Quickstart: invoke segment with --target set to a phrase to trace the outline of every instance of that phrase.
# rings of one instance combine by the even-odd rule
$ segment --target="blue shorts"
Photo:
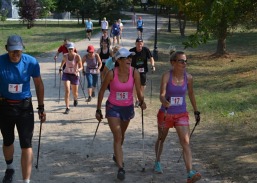
[[[121,119],[123,121],[129,121],[134,118],[135,114],[134,109],[134,105],[126,106],[118,106],[111,104],[107,99],[106,104],[106,116],[105,116],[106,118],[111,117],[113,117]]]
[[[79,76],[77,76],[73,74],[63,73],[62,77],[62,81],[70,81],[72,85],[79,85]]]

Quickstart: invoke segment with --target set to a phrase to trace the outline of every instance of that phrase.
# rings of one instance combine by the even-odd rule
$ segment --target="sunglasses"
[[[185,64],[188,62],[187,61],[187,60],[182,59],[178,59],[177,61],[182,64],[186,63]]]
[[[119,59],[123,60],[128,59],[132,59],[132,56],[131,55],[127,57],[120,57]]]
[[[68,50],[73,50],[73,48],[69,48]]]

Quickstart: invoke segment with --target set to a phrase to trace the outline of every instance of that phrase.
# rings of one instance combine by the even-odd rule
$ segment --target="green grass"
[[[84,25],[76,23],[78,21],[58,21],[53,22],[47,21],[48,22],[42,21],[36,21],[34,27],[28,30],[25,25],[24,25],[19,21],[6,21],[5,23],[1,22],[0,37],[0,44],[3,49],[0,49],[0,54],[5,53],[4,46],[9,35],[16,34],[20,35],[23,39],[26,48],[25,52],[34,56],[51,50],[56,49],[59,45],[63,43],[63,38],[69,38],[72,42],[78,41],[84,38],[85,34]],[[101,28],[94,24],[94,29],[93,34],[98,32]]]

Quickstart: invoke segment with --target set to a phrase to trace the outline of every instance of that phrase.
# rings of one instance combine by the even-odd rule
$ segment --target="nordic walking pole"
[[[141,109],[142,115],[142,134],[143,148],[143,163],[142,172],[145,172],[145,154],[144,141],[144,122],[143,118],[144,120],[143,115],[143,109]]]
[[[56,59],[54,59],[55,61],[55,83],[54,87],[56,87]]]
[[[60,74],[59,72],[60,76],[59,85],[59,97],[58,104],[60,102],[60,98],[61,88],[61,80],[62,74],[60,70]]]
[[[201,112],[197,111],[195,112],[195,116],[197,116],[196,122],[192,131],[190,135],[189,139],[191,139],[191,137],[196,127],[200,122],[200,113]],[[177,162],[178,164],[182,156],[183,152],[183,149],[181,153],[181,154]]]
[[[163,127],[165,123],[167,113],[167,109],[166,107],[164,113],[164,117],[161,127],[161,133],[159,137],[158,146],[156,155],[156,159],[155,162],[159,161],[158,160],[159,155],[160,157],[160,148],[162,140],[163,132]]]
[[[94,139],[95,139],[97,133],[101,120],[99,120],[98,123],[97,127],[95,131],[93,139],[91,143],[89,151],[93,148]],[[97,113],[100,115],[101,119],[103,118],[101,111],[99,112],[101,113]],[[87,158],[89,158],[89,154],[87,154]]]
[[[35,166],[36,169],[38,169],[39,153],[40,149],[40,146],[41,136],[42,124],[43,122],[40,121],[40,128],[39,137],[38,146],[37,157],[37,161],[35,162],[37,162]]]
[[[152,101],[152,83],[153,71],[152,71],[150,85],[150,104]]]
[[[81,89],[86,100],[86,96],[81,82],[81,78],[79,76],[79,81]]]

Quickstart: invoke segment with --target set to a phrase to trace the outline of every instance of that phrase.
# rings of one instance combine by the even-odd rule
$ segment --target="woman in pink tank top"
[[[135,54],[134,52],[130,52],[125,48],[120,48],[115,55],[116,62],[118,63],[118,66],[111,70],[107,73],[100,90],[98,96],[96,115],[97,120],[101,121],[103,117],[101,110],[101,106],[105,91],[110,83],[110,94],[106,103],[106,117],[114,138],[113,143],[114,151],[113,160],[117,163],[118,168],[117,179],[121,180],[125,179],[125,171],[123,167],[123,154],[122,147],[125,135],[125,133],[130,121],[135,115],[134,111],[133,98],[133,89],[135,85],[137,93],[140,102],[140,106],[143,110],[146,109],[146,104],[144,103],[144,99],[143,94],[140,89],[140,76],[138,70],[131,67],[131,56]]]
[[[59,70],[61,75],[61,73],[64,63],[66,66],[64,70],[63,71],[62,80],[64,81],[65,93],[65,99],[66,109],[64,113],[64,114],[68,114],[70,110],[69,105],[70,97],[69,99],[70,93],[70,88],[71,88],[74,100],[74,102],[73,104],[75,108],[78,104],[78,94],[79,76],[79,72],[83,69],[82,66],[82,61],[80,55],[74,52],[75,46],[74,48],[74,43],[71,42],[66,45],[68,52],[67,54],[64,54],[62,62]]]
[[[160,158],[162,151],[164,142],[168,134],[169,128],[175,128],[179,138],[183,151],[182,151],[187,172],[187,183],[193,183],[201,179],[201,175],[199,172],[192,170],[192,157],[189,140],[190,142],[189,116],[186,107],[185,96],[187,92],[193,108],[196,122],[196,126],[200,121],[200,113],[197,108],[196,102],[193,90],[193,76],[186,72],[187,59],[185,53],[181,51],[176,51],[171,54],[170,58],[170,62],[172,66],[171,70],[164,73],[162,76],[160,91],[160,100],[162,105],[157,115],[158,121],[158,135],[155,146],[156,158],[154,169],[155,173],[163,173],[160,162]]]

